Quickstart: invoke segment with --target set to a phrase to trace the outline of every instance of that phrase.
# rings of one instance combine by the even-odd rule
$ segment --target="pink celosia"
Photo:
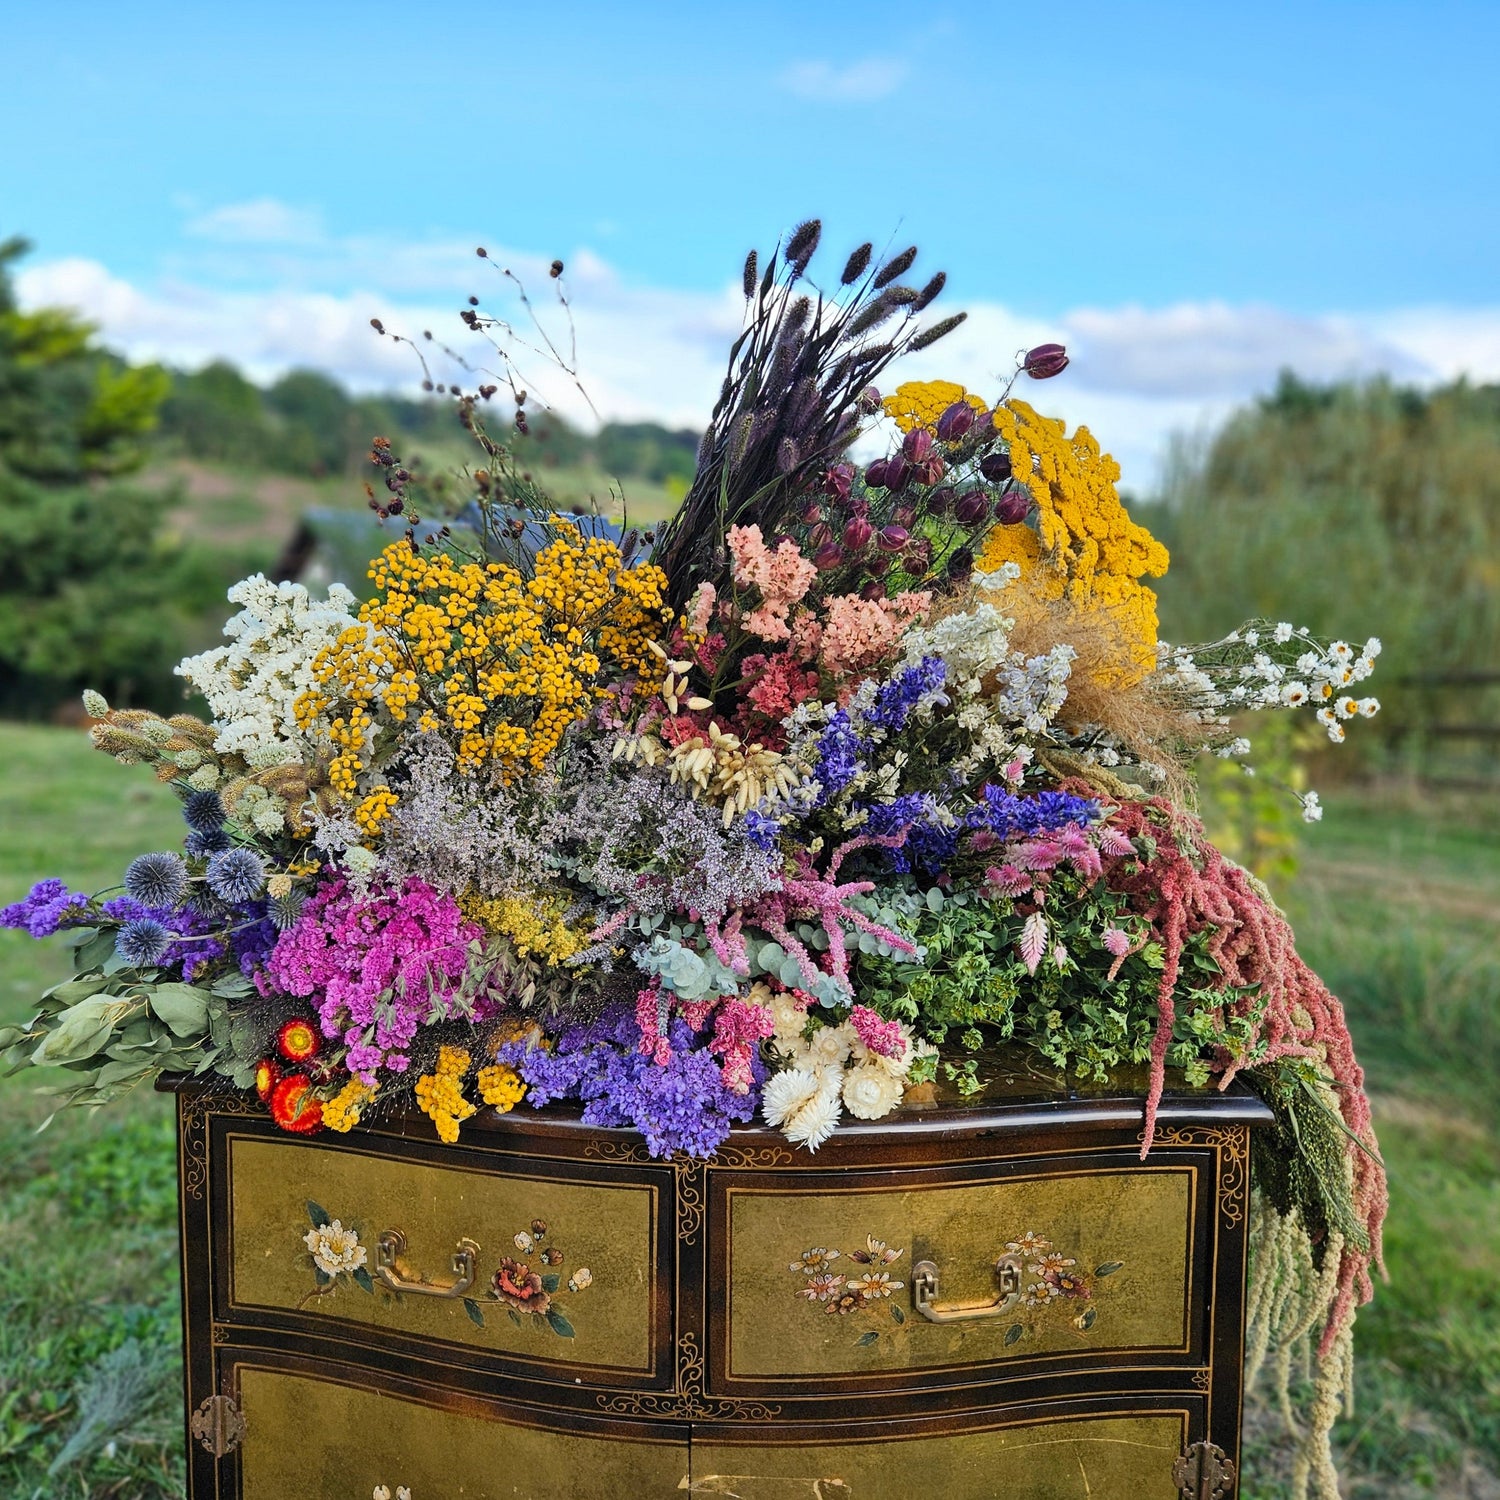
[[[777,722],[788,716],[798,704],[817,694],[819,681],[817,673],[804,667],[789,653],[778,653],[769,657],[757,654],[746,657],[742,665],[743,676],[751,683],[745,693],[746,698],[758,715]]]
[[[768,1038],[774,1033],[773,1015],[768,1007],[735,997],[724,999],[717,1009],[713,1036],[708,1049],[721,1059],[721,1075],[725,1087],[738,1094],[747,1094],[753,1083],[752,1064],[761,1040]]]
[[[828,601],[820,649],[820,660],[825,669],[836,678],[845,678],[877,666],[893,656],[908,625],[926,611],[930,604],[930,594],[907,592],[894,599],[866,600],[857,595],[838,596]]]
[[[741,588],[754,587],[759,591],[761,602],[742,622],[746,630],[762,639],[773,641],[787,640],[790,635],[787,619],[789,608],[803,598],[817,575],[817,568],[802,556],[795,543],[785,539],[773,550],[766,546],[758,524],[745,527],[731,526],[726,537],[732,558],[734,583]]]
[[[666,1066],[672,1059],[672,1049],[666,1033],[668,1009],[662,991],[654,987],[638,991],[636,1005],[636,1020],[641,1032],[640,1051],[659,1066]]]
[[[868,1050],[885,1057],[898,1058],[905,1054],[907,1043],[906,1036],[899,1021],[885,1021],[870,1007],[856,1004],[851,1007],[849,1021],[858,1038]]]

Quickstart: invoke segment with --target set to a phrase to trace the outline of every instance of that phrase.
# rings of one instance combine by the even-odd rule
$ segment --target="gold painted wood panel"
[[[754,1447],[695,1440],[692,1449],[692,1494],[700,1496],[733,1496],[740,1500],[1179,1500],[1170,1470],[1183,1445],[1184,1419],[1177,1413],[1064,1420],[989,1431],[866,1443],[850,1441],[829,1429],[815,1446]]]
[[[238,1398],[248,1429],[238,1455],[241,1480],[239,1500],[368,1500],[377,1485],[409,1487],[413,1500],[673,1500],[682,1493],[689,1463],[687,1440],[631,1439],[549,1431],[516,1423],[494,1421],[324,1379],[241,1366]]]
[[[386,1150],[333,1150],[232,1135],[228,1139],[230,1185],[230,1309],[294,1310],[437,1341],[616,1371],[651,1372],[657,1186],[635,1182],[609,1186],[548,1178],[540,1162],[533,1176],[404,1160]],[[398,1299],[378,1280],[378,1238],[387,1229],[403,1233],[406,1247],[395,1267],[401,1278],[445,1286],[455,1283],[454,1251],[465,1238],[475,1244],[473,1287],[465,1299],[405,1294]],[[364,1276],[340,1275],[320,1289],[309,1247],[309,1199],[358,1238],[365,1255]],[[501,1302],[490,1295],[492,1277],[507,1260],[509,1285],[532,1295]]]
[[[729,1187],[728,1377],[759,1380],[958,1366],[1048,1355],[1124,1349],[1180,1352],[1188,1347],[1187,1307],[1196,1171],[1189,1167],[1142,1167],[889,1191],[860,1189],[852,1176],[818,1191],[739,1185]],[[996,1261],[1007,1254],[1019,1264],[1020,1296],[996,1316],[939,1324],[922,1318],[913,1307],[913,1269],[921,1261],[936,1263],[942,1303],[992,1300],[997,1294]]]

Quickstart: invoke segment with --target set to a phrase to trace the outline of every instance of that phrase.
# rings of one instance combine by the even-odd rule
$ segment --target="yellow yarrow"
[[[509,1112],[525,1095],[526,1087],[519,1074],[508,1065],[496,1064],[481,1069],[478,1075],[478,1085],[482,1099],[499,1113]]]
[[[374,1099],[378,1089],[364,1083],[359,1078],[351,1078],[333,1098],[323,1105],[321,1118],[324,1125],[335,1132],[346,1133],[359,1123],[364,1107]]]
[[[572,927],[563,919],[570,902],[561,893],[519,893],[498,897],[489,897],[470,891],[459,898],[460,909],[466,917],[507,938],[521,957],[535,957],[550,965],[561,964],[588,945],[589,926]]]
[[[987,404],[981,397],[968,393],[963,386],[948,380],[905,382],[883,400],[882,405],[886,413],[894,419],[903,432],[909,432],[918,427],[934,428],[941,414],[958,400],[965,400],[978,414],[987,411]]]
[[[434,1072],[418,1079],[414,1091],[419,1108],[433,1120],[439,1139],[451,1145],[458,1140],[460,1124],[478,1112],[478,1107],[465,1098],[462,1091],[462,1081],[472,1062],[468,1050],[445,1045],[441,1047]]]
[[[369,567],[378,595],[361,607],[358,621],[314,659],[315,686],[295,705],[299,726],[325,721],[336,753],[328,771],[330,784],[345,798],[354,799],[380,729],[415,719],[419,731],[443,733],[454,747],[457,767],[466,774],[494,766],[504,778],[541,769],[570,725],[589,713],[612,681],[632,672],[652,691],[660,682],[660,661],[650,646],[670,624],[665,575],[651,564],[627,569],[615,542],[583,536],[574,526],[558,520],[556,538],[537,554],[530,579],[509,564],[462,561],[440,554],[425,556],[403,541],[389,545]],[[394,803],[372,802],[373,793],[362,802],[364,832],[375,833]]]
[[[1077,604],[1108,611],[1119,629],[1126,655],[1112,679],[1116,686],[1130,686],[1154,667],[1157,636],[1156,596],[1141,577],[1164,575],[1169,561],[1166,549],[1143,527],[1131,520],[1116,491],[1119,467],[1082,425],[1069,438],[1064,421],[1042,416],[1025,402],[1014,398],[995,409],[994,424],[1008,446],[1014,477],[1028,489],[1038,508],[1037,527],[1002,526],[992,529],[976,565],[995,572],[1006,562],[1017,562],[1025,576],[1042,567],[1041,591],[1045,598],[1069,597]]]

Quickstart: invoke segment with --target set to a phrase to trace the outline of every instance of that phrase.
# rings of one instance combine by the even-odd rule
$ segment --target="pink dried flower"
[[[1117,958],[1122,958],[1130,952],[1132,940],[1125,930],[1111,925],[1105,929],[1102,935],[1102,943],[1106,950]]]
[[[821,663],[834,676],[843,678],[879,665],[893,655],[908,625],[925,613],[930,605],[931,594],[907,592],[894,599],[867,600],[855,595],[838,596],[828,602],[820,650]]]
[[[869,1051],[890,1058],[900,1058],[906,1053],[907,1041],[905,1033],[899,1021],[885,1021],[870,1007],[856,1004],[851,1007],[849,1021],[859,1039]]]
[[[766,546],[758,524],[745,527],[733,526],[728,529],[727,539],[733,563],[733,579],[739,587],[754,587],[760,592],[761,604],[742,622],[748,631],[764,640],[786,640],[790,633],[786,622],[789,609],[804,597],[817,576],[816,566],[802,556],[795,543],[784,539],[773,551]]]

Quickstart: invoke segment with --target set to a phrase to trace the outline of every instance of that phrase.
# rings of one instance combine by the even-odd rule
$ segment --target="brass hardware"
[[[385,1286],[398,1293],[453,1299],[463,1297],[473,1286],[480,1245],[466,1237],[460,1239],[451,1260],[451,1267],[458,1279],[447,1286],[404,1279],[397,1268],[397,1259],[406,1251],[406,1237],[400,1229],[388,1229],[378,1235],[376,1276]]]
[[[999,1291],[997,1297],[987,1301],[950,1303],[938,1306],[938,1266],[930,1260],[920,1261],[914,1266],[912,1276],[913,1303],[916,1311],[933,1323],[946,1323],[994,1316],[1018,1301],[1022,1291],[1022,1262],[1015,1255],[1004,1255],[995,1263],[995,1273]]]
[[[204,1400],[193,1414],[189,1424],[191,1433],[217,1460],[234,1451],[243,1440],[246,1430],[246,1420],[229,1396],[215,1395]]]
[[[1235,1490],[1236,1467],[1233,1461],[1229,1460],[1222,1449],[1206,1440],[1191,1445],[1174,1463],[1172,1477],[1183,1500],[1231,1500]]]

